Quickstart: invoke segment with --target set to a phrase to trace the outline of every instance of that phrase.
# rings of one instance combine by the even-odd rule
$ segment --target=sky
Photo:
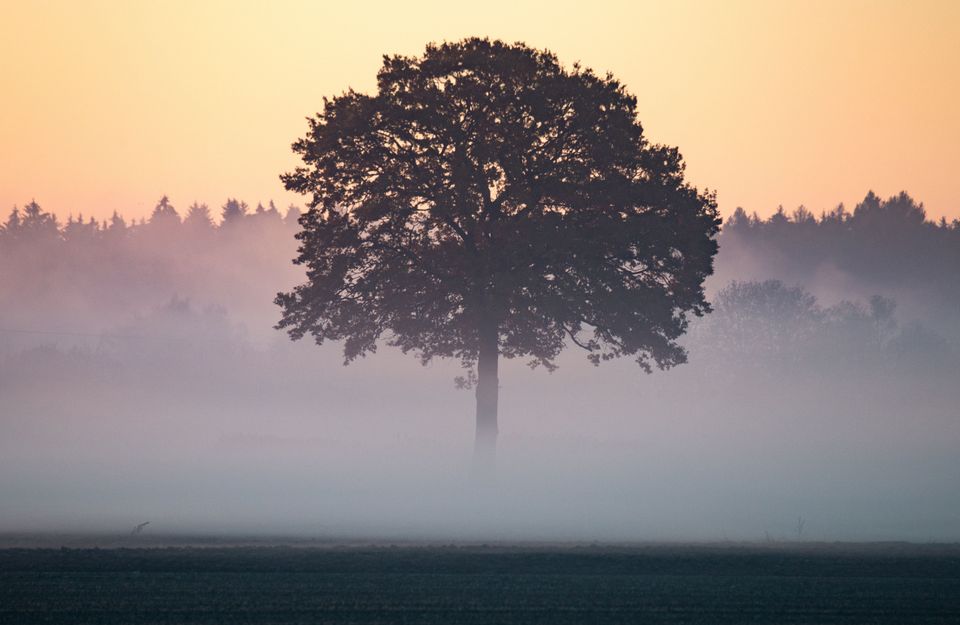
[[[49,211],[105,218],[115,210],[133,219],[146,216],[160,195],[167,194],[179,209],[198,199],[218,207],[228,196],[287,205],[304,201],[283,189],[278,176],[297,164],[289,145],[306,132],[305,118],[321,109],[323,98],[351,88],[372,92],[383,53],[420,54],[427,42],[483,35],[550,49],[567,65],[577,61],[600,72],[613,72],[638,98],[639,116],[651,141],[680,146],[692,184],[715,190],[724,215],[739,206],[762,215],[803,204],[816,213],[842,202],[852,207],[870,188],[885,197],[905,189],[924,203],[930,217],[960,218],[960,185],[954,184],[960,160],[960,2],[750,2],[526,2],[514,0],[477,3],[427,2],[230,2],[0,1],[0,213],[35,199]]]

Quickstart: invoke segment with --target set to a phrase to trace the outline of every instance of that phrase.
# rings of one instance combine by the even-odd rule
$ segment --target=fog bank
[[[343,368],[340,346],[294,343],[271,327],[280,316],[272,297],[303,278],[294,265],[296,214],[226,203],[224,223],[216,226],[198,207],[185,222],[168,202],[145,224],[58,222],[38,208],[25,207],[0,235],[0,531],[86,531],[128,533],[138,522],[151,521],[146,531],[469,540],[960,540],[958,371],[960,226],[919,221],[903,199],[873,202],[868,195],[858,217],[832,222],[793,215],[785,223],[733,220],[723,232],[716,274],[708,286],[716,311],[695,323],[686,339],[689,363],[647,376],[630,360],[592,366],[574,346],[564,352],[553,374],[510,360],[501,364],[500,435],[496,476],[482,480],[472,473],[473,395],[454,388],[458,363],[437,361],[426,367],[390,348]],[[887,241],[871,258],[869,241]]]

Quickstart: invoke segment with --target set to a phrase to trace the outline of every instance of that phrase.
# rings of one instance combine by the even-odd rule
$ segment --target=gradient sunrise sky
[[[885,196],[905,189],[924,202],[931,218],[960,216],[960,2],[815,1],[589,2],[415,2],[3,1],[0,7],[0,214],[33,199],[60,215],[81,213],[101,218],[116,210],[129,217],[144,217],[163,193],[182,209],[196,199],[217,207],[230,195],[253,204],[273,198],[280,206],[303,200],[283,190],[277,174],[296,166],[289,145],[307,129],[304,118],[321,109],[323,97],[351,88],[370,92],[383,53],[420,54],[425,43],[483,35],[552,49],[566,65],[577,61],[600,72],[612,71],[638,97],[640,117],[651,140],[679,146],[687,160],[690,181],[716,190],[724,215],[739,205],[767,216],[781,203],[790,210],[802,203],[817,213],[842,201],[851,207],[870,188]]]

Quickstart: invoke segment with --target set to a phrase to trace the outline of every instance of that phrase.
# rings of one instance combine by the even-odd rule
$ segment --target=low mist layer
[[[298,212],[227,201],[217,226],[204,205],[191,206],[185,218],[164,198],[146,223],[59,221],[34,203],[12,213],[0,236],[0,530],[127,532],[146,520],[150,532],[285,533],[312,536],[580,540],[960,540],[960,503],[953,494],[960,477],[957,370],[960,365],[960,223],[927,223],[921,206],[904,194],[884,201],[871,194],[851,214],[840,208],[817,218],[804,209],[762,221],[738,211],[721,234],[716,273],[708,286],[715,311],[695,323],[685,339],[689,363],[647,376],[630,360],[593,367],[573,346],[562,355],[553,374],[509,360],[501,367],[500,445],[496,477],[484,481],[472,474],[473,396],[452,383],[463,372],[454,361],[424,366],[390,348],[343,368],[339,346],[294,342],[271,327],[280,316],[272,297],[302,279],[294,264]]]

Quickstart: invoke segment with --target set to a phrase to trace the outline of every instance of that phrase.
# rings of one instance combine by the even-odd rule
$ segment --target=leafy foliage
[[[435,357],[457,357],[467,366],[477,359],[483,332],[494,333],[500,353],[550,367],[568,339],[585,349],[593,362],[630,355],[646,370],[682,363],[686,353],[675,341],[687,328],[689,314],[699,315],[709,310],[701,284],[711,272],[719,220],[713,194],[699,192],[684,181],[684,166],[677,149],[648,143],[636,118],[636,100],[610,75],[602,77],[576,65],[567,71],[552,53],[485,39],[469,39],[457,43],[428,46],[422,57],[385,56],[375,95],[348,92],[325,102],[324,111],[309,121],[309,133],[293,145],[305,164],[283,178],[287,188],[310,196],[309,211],[302,217],[298,263],[307,266],[308,282],[276,298],[285,313],[279,325],[297,339],[311,333],[317,342],[343,340],[347,362],[375,350],[380,337],[426,362]]]

